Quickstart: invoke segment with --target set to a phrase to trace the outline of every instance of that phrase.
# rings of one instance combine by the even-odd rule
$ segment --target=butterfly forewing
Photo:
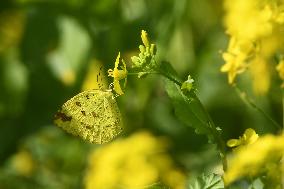
[[[121,115],[116,102],[113,96],[112,92],[108,91],[98,90],[89,90],[78,94],[63,104],[62,108],[56,113],[54,123],[69,133],[79,136],[88,141],[92,143],[99,143],[99,144],[111,141],[115,137],[122,131],[122,124]]]

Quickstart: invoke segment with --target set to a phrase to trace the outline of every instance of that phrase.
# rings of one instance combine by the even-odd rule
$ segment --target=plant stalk
[[[272,118],[265,112],[253,102],[253,100],[248,97],[245,92],[241,91],[240,88],[239,88],[235,85],[234,87],[236,91],[238,94],[238,95],[244,103],[251,107],[260,113],[265,117],[266,117],[266,119],[270,121],[277,130],[279,129],[282,130],[282,126],[281,126]],[[284,116],[283,117],[283,125],[284,123]],[[283,96],[282,94],[282,101],[284,97]],[[282,102],[283,106],[283,110],[284,109],[284,105]],[[282,114],[284,115],[284,113]]]
[[[202,108],[203,112],[207,115],[209,122],[208,124],[211,130],[219,151],[219,154],[222,162],[223,168],[224,173],[227,169],[227,160],[225,148],[225,144],[220,134],[220,133],[216,127],[210,115],[203,105],[200,100],[194,92],[194,97],[198,102]],[[173,82],[179,86],[183,85],[182,84],[182,83],[178,81],[174,78],[173,78],[167,74],[163,73],[159,73],[162,75]]]

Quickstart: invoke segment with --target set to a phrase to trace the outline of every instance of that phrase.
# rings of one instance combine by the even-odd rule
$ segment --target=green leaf
[[[168,78],[172,81],[176,83],[179,83],[181,85],[182,82],[178,76],[176,72],[172,66],[169,62],[163,61],[160,66],[159,69],[159,70],[161,73],[163,75]]]
[[[188,189],[224,189],[224,185],[221,176],[216,174],[202,174],[202,175],[193,180],[189,183]]]
[[[195,132],[199,134],[203,134],[207,135],[210,140],[212,140],[212,131],[210,127],[210,119],[207,114],[203,107],[198,98],[194,93],[194,92],[189,93],[185,93],[181,90],[180,86],[176,84],[172,81],[168,79],[165,79],[165,84],[166,90],[172,102],[175,109],[175,113],[178,118],[184,123],[188,126],[189,126],[195,129]]]

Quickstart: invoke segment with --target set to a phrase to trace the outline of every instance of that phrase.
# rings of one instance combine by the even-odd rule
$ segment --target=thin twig
[[[161,74],[158,72],[128,72],[127,75],[138,75],[142,73],[147,74]]]
[[[249,98],[245,92],[241,91],[240,87],[239,89],[235,84],[234,87],[239,96],[244,103],[253,108],[260,113],[270,121],[276,129],[281,129],[282,127],[270,116],[254,103],[252,99]],[[284,121],[284,116],[283,118],[283,123]]]

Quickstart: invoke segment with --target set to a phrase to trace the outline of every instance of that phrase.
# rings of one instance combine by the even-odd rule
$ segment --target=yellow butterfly
[[[76,95],[72,98],[65,102],[59,111],[55,114],[54,123],[61,128],[67,132],[76,136],[78,136],[89,142],[94,143],[102,144],[110,141],[122,132],[122,118],[113,93],[111,89],[106,90],[98,89],[93,89],[82,92]]]

